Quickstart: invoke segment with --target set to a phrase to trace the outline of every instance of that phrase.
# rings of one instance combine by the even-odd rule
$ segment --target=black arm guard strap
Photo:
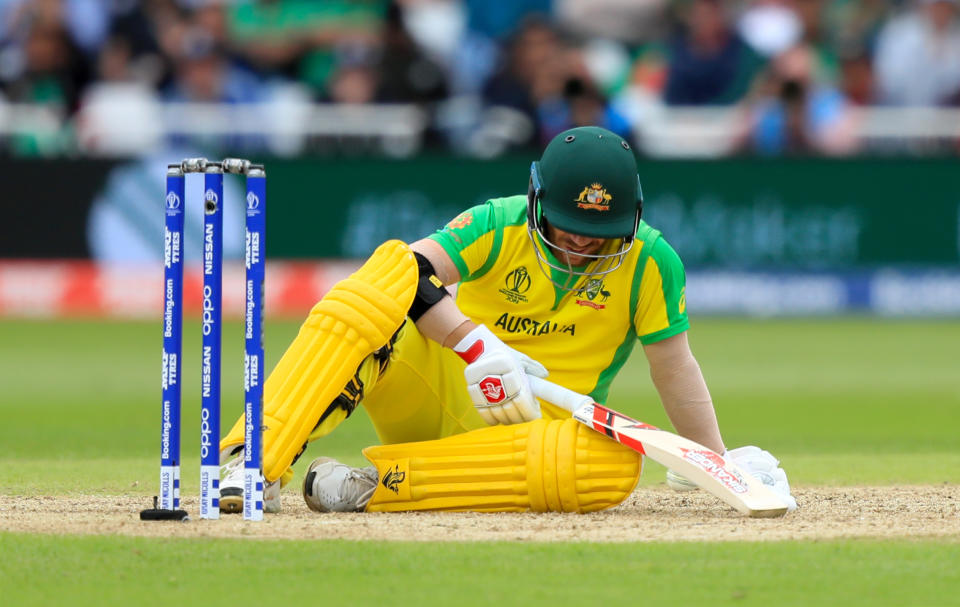
[[[449,296],[449,292],[444,287],[442,281],[438,278],[431,262],[424,256],[418,252],[414,252],[418,265],[419,279],[416,293],[407,315],[415,322],[421,318],[427,311],[445,297]]]

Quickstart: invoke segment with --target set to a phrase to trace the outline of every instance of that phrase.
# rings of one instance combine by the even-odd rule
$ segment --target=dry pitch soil
[[[402,514],[319,514],[309,511],[298,494],[291,490],[283,494],[283,514],[267,515],[264,524],[244,523],[238,515],[225,516],[220,521],[140,522],[138,512],[149,505],[143,496],[86,496],[28,497],[0,495],[0,531],[57,534],[110,534],[132,536],[257,538],[261,539],[323,539],[433,541],[763,541],[797,539],[815,540],[860,537],[881,538],[935,538],[960,543],[960,484],[922,486],[801,488],[794,491],[801,508],[779,519],[751,519],[743,517],[705,492],[676,493],[665,487],[642,487],[616,509],[587,515],[551,514],[406,513]],[[185,499],[185,508],[192,513],[198,512],[196,500]]]

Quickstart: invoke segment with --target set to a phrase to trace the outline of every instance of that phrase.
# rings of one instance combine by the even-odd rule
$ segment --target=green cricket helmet
[[[599,127],[579,127],[559,133],[546,147],[540,161],[532,163],[528,195],[527,216],[528,232],[537,254],[540,268],[556,286],[566,290],[584,290],[595,279],[616,270],[632,247],[642,211],[642,194],[635,157],[628,143],[616,134]],[[597,254],[587,255],[562,248],[549,240],[545,229],[548,224],[566,232],[588,237],[610,239],[617,244],[605,247]],[[534,233],[552,250],[588,259],[590,263],[583,269],[549,259],[537,244]],[[558,283],[547,268],[559,271],[564,278]],[[589,277],[578,285],[580,277]]]

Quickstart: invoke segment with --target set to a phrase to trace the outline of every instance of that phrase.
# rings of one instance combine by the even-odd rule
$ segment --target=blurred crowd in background
[[[47,155],[134,153],[158,141],[258,150],[269,144],[262,136],[278,119],[288,130],[318,133],[316,140],[283,149],[296,153],[324,148],[324,140],[342,141],[372,125],[369,112],[336,114],[320,128],[306,109],[373,107],[377,116],[392,116],[388,109],[400,103],[417,111],[389,119],[399,123],[423,117],[416,146],[401,150],[440,149],[483,157],[514,149],[536,147],[571,125],[598,124],[632,139],[641,150],[657,136],[650,126],[693,116],[694,139],[708,135],[711,112],[718,112],[724,153],[843,155],[865,151],[864,139],[858,135],[864,108],[954,108],[960,106],[960,1],[945,0],[365,0],[0,0],[0,154]],[[164,123],[204,105],[274,108],[261,125],[203,133],[202,126],[178,129]],[[934,151],[957,153],[955,113],[933,113],[948,141]]]

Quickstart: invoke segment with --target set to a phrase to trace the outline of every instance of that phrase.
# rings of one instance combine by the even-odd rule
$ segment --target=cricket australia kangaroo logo
[[[505,281],[505,288],[501,288],[499,292],[506,296],[507,301],[511,303],[526,303],[528,300],[524,294],[530,289],[532,282],[528,271],[525,266],[520,266],[509,272]]]
[[[405,479],[406,473],[399,470],[399,465],[395,465],[393,469],[388,469],[381,479],[381,484],[395,494],[399,494],[399,486]]]
[[[600,211],[609,211],[612,197],[600,183],[592,183],[589,187],[585,187],[576,200],[578,208],[595,210]]]

